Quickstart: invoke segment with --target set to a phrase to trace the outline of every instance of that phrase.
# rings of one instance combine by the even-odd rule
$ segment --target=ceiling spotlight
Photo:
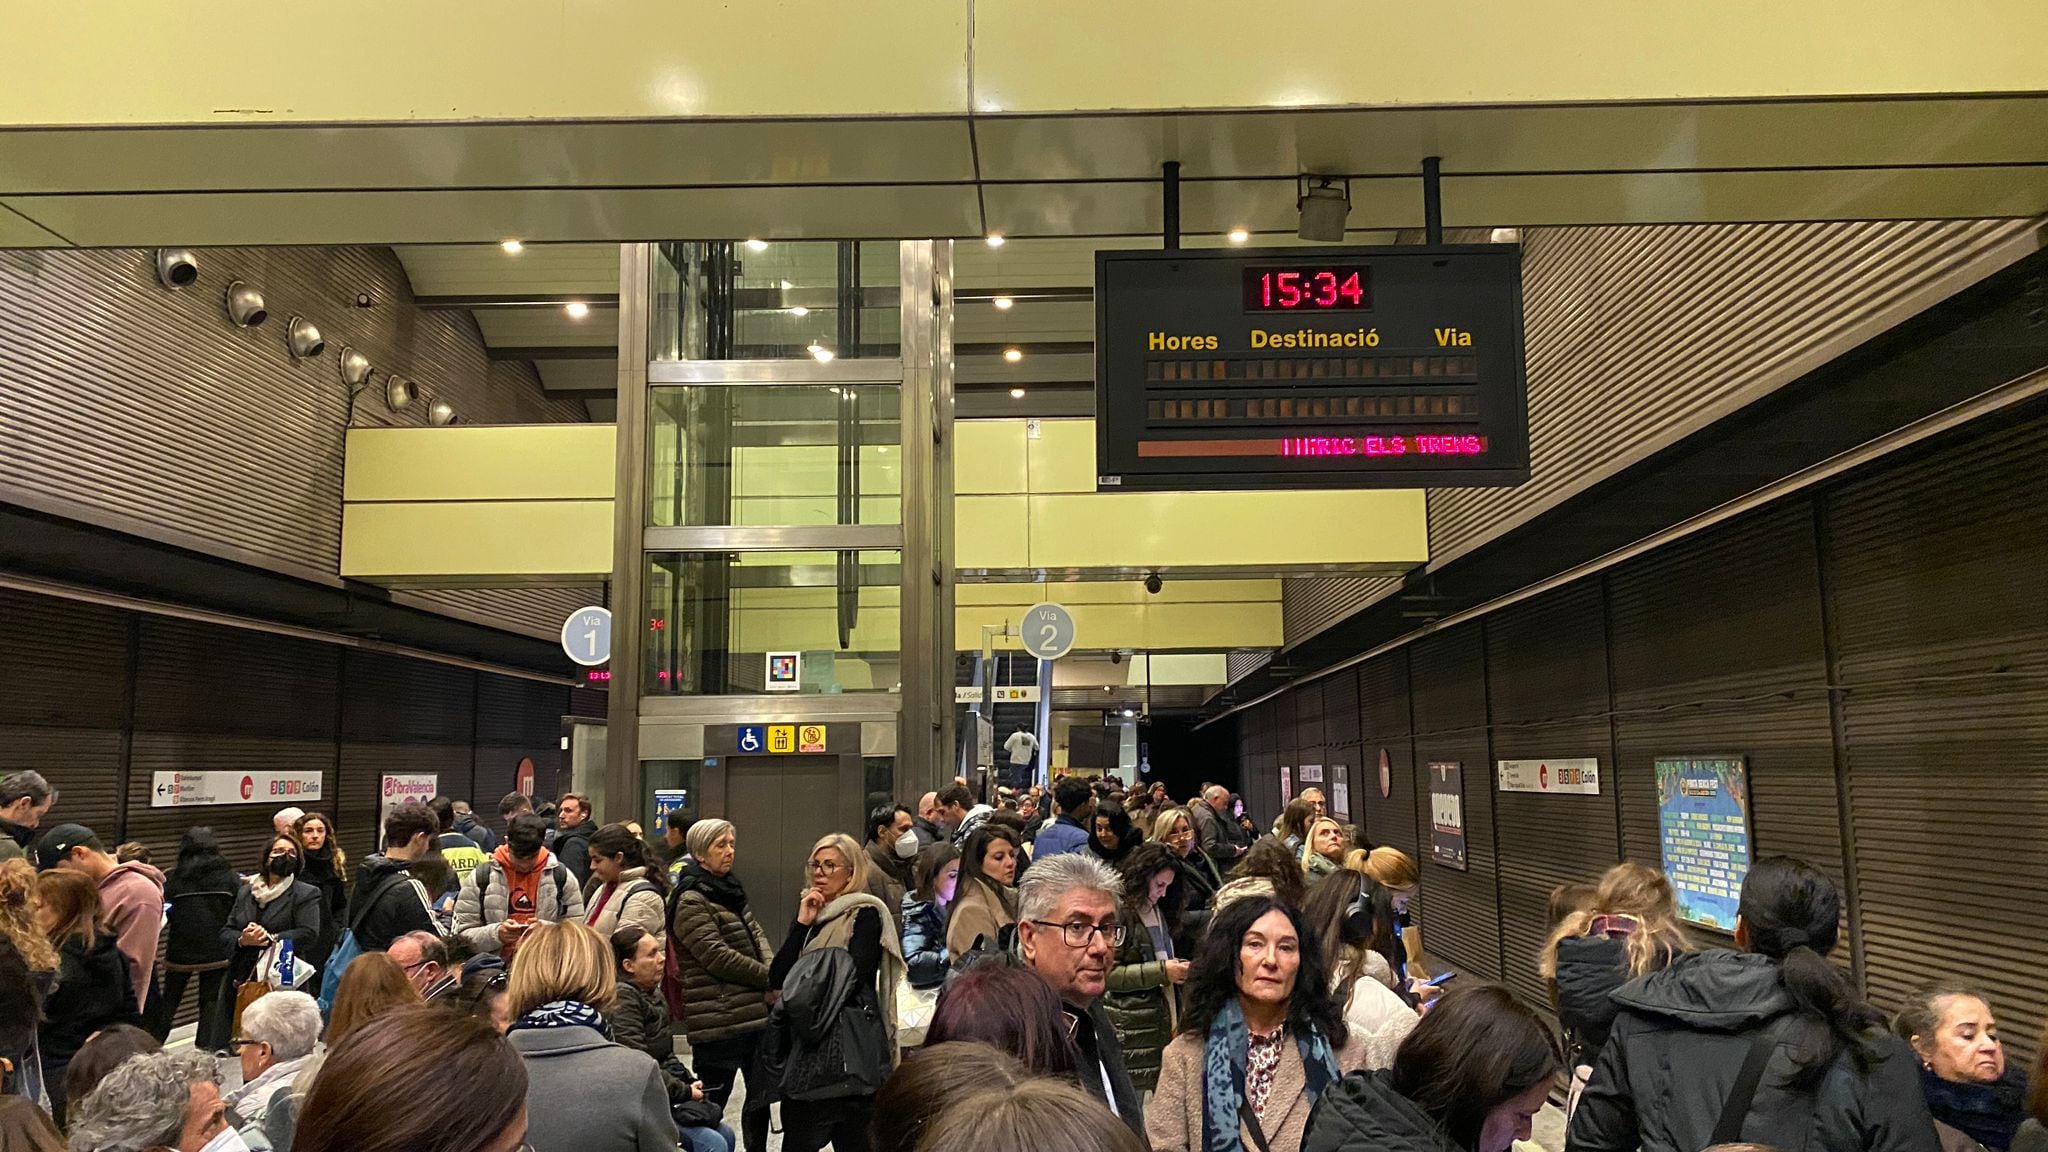
[[[501,242],[501,247],[504,252],[508,254],[517,254],[523,251],[523,243],[517,239],[508,239]]]
[[[259,326],[268,318],[262,294],[237,278],[229,283],[226,290],[226,309],[231,321],[239,327],[248,328]]]
[[[428,422],[434,426],[448,426],[457,423],[458,417],[453,407],[445,401],[435,401],[428,409]]]
[[[1019,387],[1010,389],[1010,396],[1014,399],[1023,399],[1026,395],[1026,389]]]
[[[194,253],[187,249],[158,249],[155,256],[157,275],[164,287],[174,289],[185,287],[195,282],[198,275],[198,263]]]
[[[756,238],[750,238],[745,241],[746,247],[751,251],[758,253],[766,251],[768,244],[766,241]]]
[[[1133,718],[1138,714],[1134,708],[1123,708],[1121,715],[1125,718]]]
[[[1230,242],[1236,244],[1242,244],[1248,241],[1250,234],[1248,230],[1243,228],[1235,228],[1228,232],[1227,237]]]
[[[999,310],[1008,310],[1014,305],[1014,300],[1008,296],[998,296],[993,298],[991,302],[994,307]]]
[[[989,247],[994,248],[1000,248],[1005,243],[1005,239],[1003,235],[999,233],[989,233],[986,237],[986,242]]]
[[[324,352],[325,344],[324,337],[316,326],[302,316],[294,316],[288,326],[288,348],[294,359],[306,359],[320,356]]]
[[[360,388],[367,384],[373,371],[371,363],[365,354],[351,347],[343,346],[340,355],[340,367],[341,377],[348,386],[353,389]]]
[[[587,303],[580,301],[570,301],[565,306],[565,312],[572,319],[580,320],[588,316],[590,310]]]
[[[1304,240],[1340,243],[1345,237],[1346,222],[1350,208],[1348,181],[1339,182],[1339,177],[1303,177],[1298,185],[1298,207],[1300,214],[1298,237]]]
[[[387,407],[393,413],[408,407],[417,394],[416,386],[409,379],[394,374],[387,377],[385,396]]]
[[[1024,354],[1020,348],[1011,347],[1004,350],[1003,354],[1003,359],[1009,363],[1018,363],[1024,358]]]
[[[807,307],[799,305],[800,306],[794,306],[789,310],[791,315],[801,318],[807,316],[810,311]]]

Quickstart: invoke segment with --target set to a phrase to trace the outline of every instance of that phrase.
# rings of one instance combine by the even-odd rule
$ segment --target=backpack
[[[408,872],[400,870],[371,890],[357,907],[350,911],[343,934],[330,954],[322,979],[317,1001],[323,1020],[330,1018],[344,970],[363,950],[355,935],[360,923],[382,898],[398,884],[409,882],[411,878]]]

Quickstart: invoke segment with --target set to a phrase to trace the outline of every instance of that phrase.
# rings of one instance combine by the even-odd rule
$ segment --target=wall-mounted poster
[[[1750,858],[1746,762],[1742,756],[1658,757],[1654,763],[1659,803],[1662,865],[1676,892],[1681,918],[1696,925],[1725,932],[1733,929]]]
[[[1280,797],[1283,808],[1292,798],[1292,767],[1283,765],[1280,770]]]
[[[1599,762],[1596,757],[1547,760],[1502,760],[1498,762],[1498,790],[1504,792],[1562,793],[1592,795],[1600,794]]]
[[[1299,782],[1304,785],[1319,784],[1323,783],[1323,766],[1319,764],[1304,764],[1299,768],[1298,777]]]
[[[1333,765],[1331,771],[1330,815],[1339,820],[1347,822],[1351,820],[1348,789],[1348,765]]]
[[[1428,765],[1432,818],[1430,839],[1431,857],[1439,865],[1458,870],[1467,870],[1465,830],[1462,808],[1462,764],[1457,762],[1433,762]]]

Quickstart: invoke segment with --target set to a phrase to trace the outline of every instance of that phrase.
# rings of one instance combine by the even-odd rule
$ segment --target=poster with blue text
[[[1718,931],[1732,931],[1750,859],[1748,795],[1745,758],[1738,756],[1657,757],[1655,771],[1659,801],[1662,865],[1675,890],[1682,920]]]

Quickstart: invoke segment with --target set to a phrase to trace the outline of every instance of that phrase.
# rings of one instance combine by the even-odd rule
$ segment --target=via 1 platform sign
[[[1316,247],[1263,250],[1100,251],[1096,254],[1098,488],[1211,490],[1516,485],[1529,478],[1520,245],[1485,244],[1448,246]]]
[[[608,663],[611,653],[612,614],[602,606],[590,606],[579,609],[568,617],[562,626],[561,641],[564,652],[575,663],[589,668]]]

